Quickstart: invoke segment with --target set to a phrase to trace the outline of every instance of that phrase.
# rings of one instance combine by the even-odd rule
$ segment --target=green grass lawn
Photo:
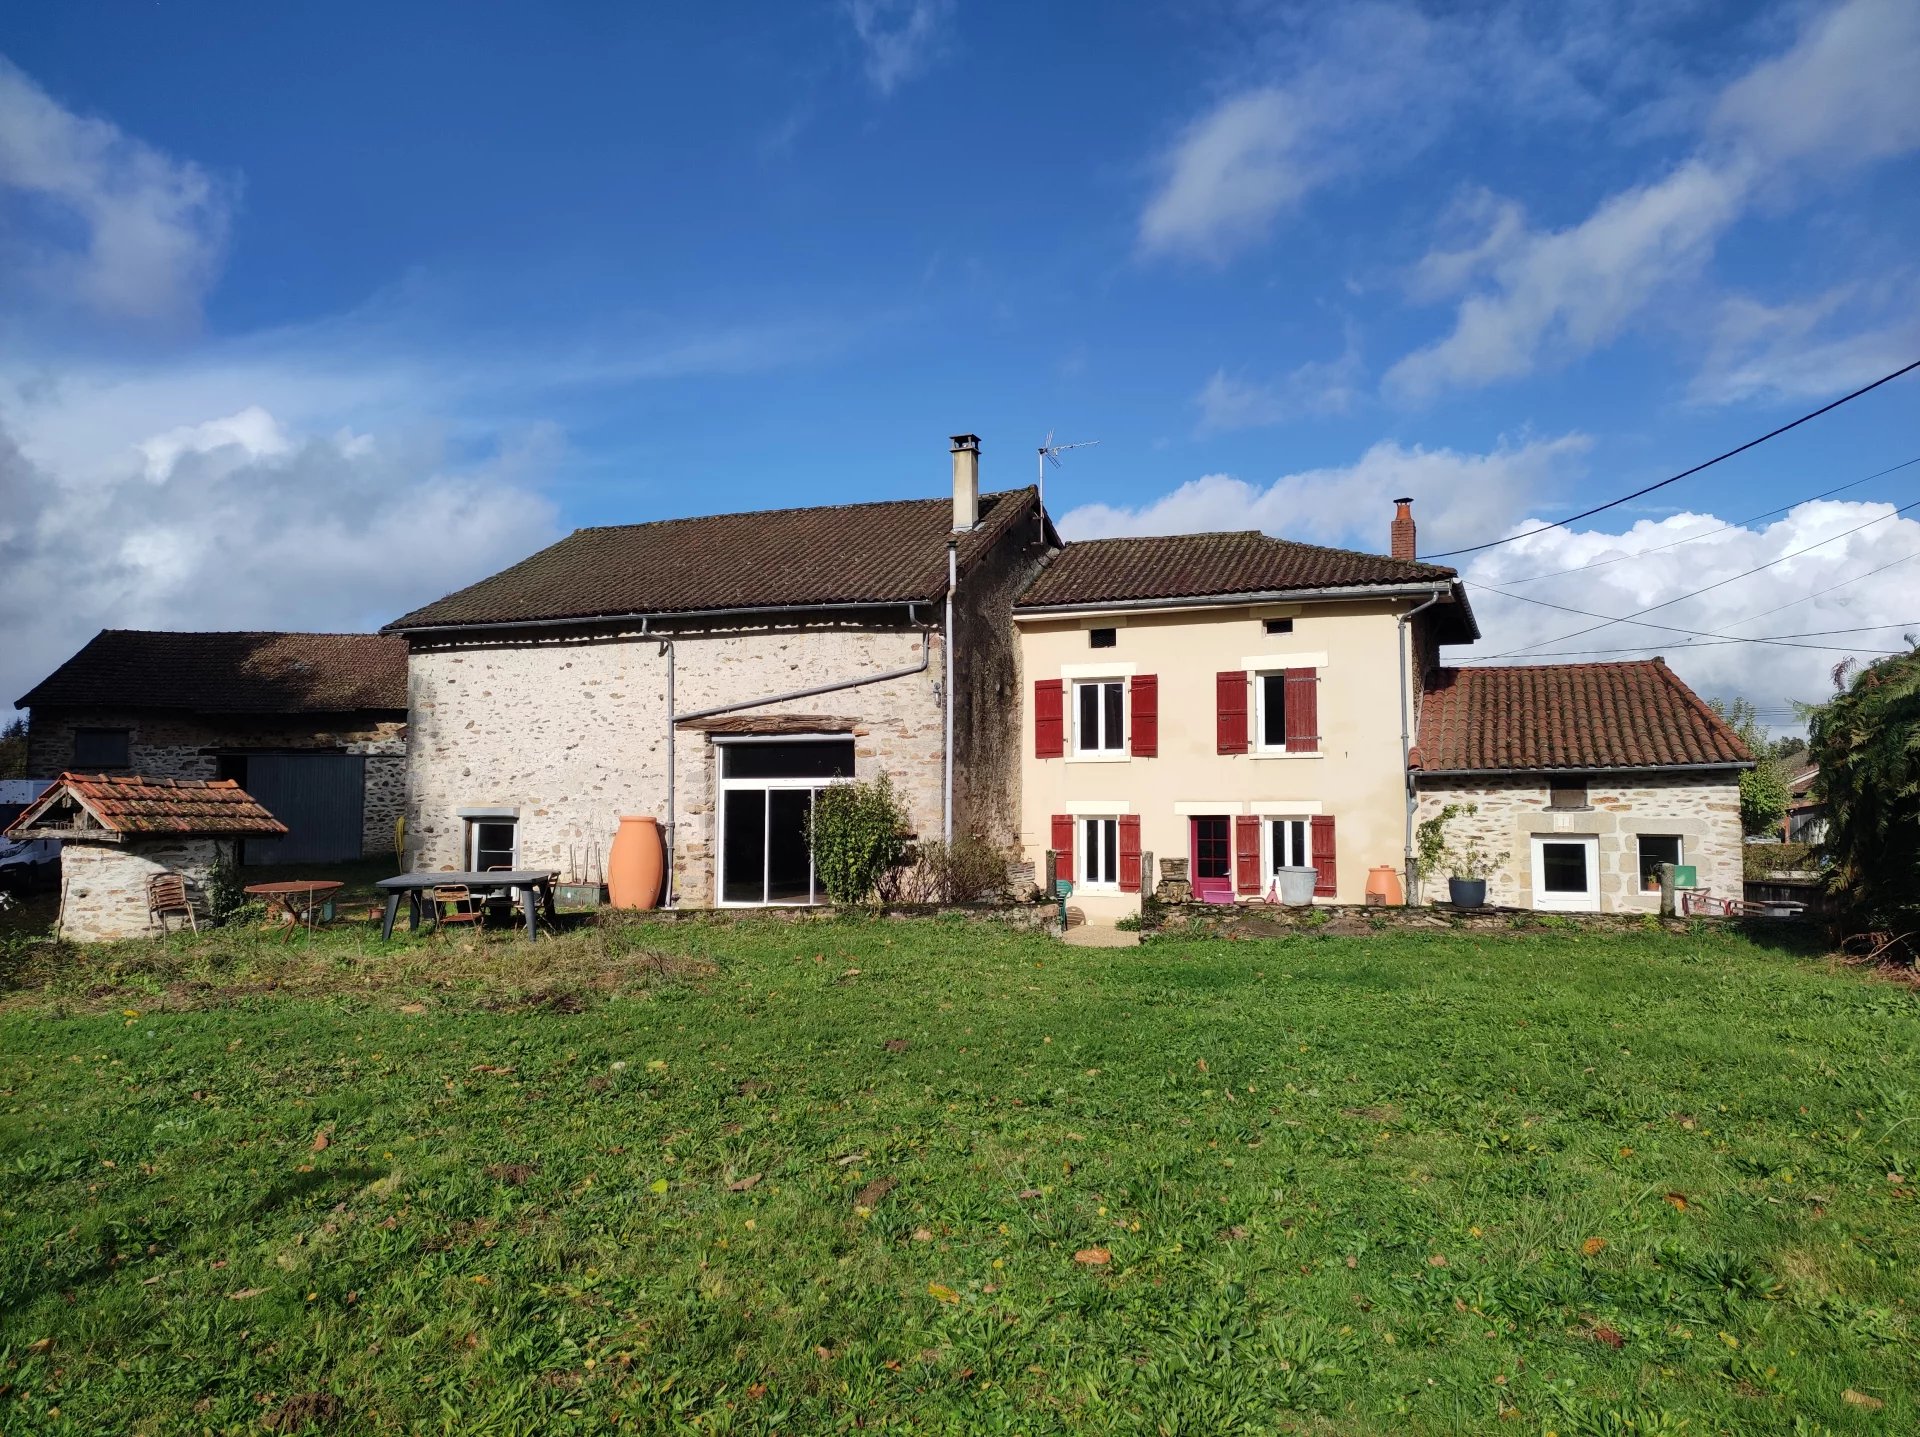
[[[0,1004],[0,1431],[431,1431],[1379,1433],[1894,1433],[1920,1430],[1914,1306],[1920,1299],[1920,1020],[1909,988],[1725,935],[1512,935],[1152,942],[1136,950],[1077,950],[978,923],[853,921],[587,928],[531,947],[500,937],[373,940],[359,927],[284,948],[247,933],[78,953],[15,948],[14,990]]]

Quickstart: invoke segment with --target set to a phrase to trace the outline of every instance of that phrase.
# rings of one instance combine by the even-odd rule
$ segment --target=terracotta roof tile
[[[24,708],[56,707],[166,709],[225,714],[273,714],[307,712],[404,711],[407,705],[405,640],[374,634],[146,631],[105,629],[16,704]]]
[[[927,602],[944,597],[952,516],[951,497],[715,515],[581,530],[503,571],[395,620],[384,631],[712,610],[752,610],[837,604]],[[981,496],[979,525],[959,538],[959,562],[965,569],[1018,522],[1037,520],[1037,492],[1031,487]]]
[[[1426,772],[1679,767],[1752,762],[1752,755],[1731,728],[1663,663],[1657,660],[1633,662],[1438,669],[1430,676],[1423,697],[1414,765]]]
[[[206,836],[287,833],[287,827],[231,780],[154,779],[135,775],[89,775],[65,773],[19,815],[6,833],[28,835],[40,816],[67,795],[95,817],[106,832],[115,834]]]
[[[1443,566],[1279,539],[1255,530],[1096,540],[1072,543],[1056,554],[1018,601],[1021,609],[1294,590],[1453,580],[1457,571]]]

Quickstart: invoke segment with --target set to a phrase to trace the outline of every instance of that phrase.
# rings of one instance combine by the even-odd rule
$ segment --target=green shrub
[[[1806,870],[1813,867],[1812,846],[1805,843],[1756,843],[1743,845],[1743,877],[1752,880],[1760,879],[1772,872]]]
[[[873,781],[837,784],[820,791],[813,805],[810,837],[815,870],[830,901],[839,907],[862,903],[875,894],[883,878],[901,865],[907,818],[884,772]]]
[[[1140,915],[1134,914],[1127,914],[1116,920],[1114,926],[1117,931],[1138,932],[1142,930],[1143,925]]]
[[[209,870],[204,889],[210,913],[216,922],[228,922],[247,901],[238,871],[232,860],[231,845],[216,846],[215,859]]]

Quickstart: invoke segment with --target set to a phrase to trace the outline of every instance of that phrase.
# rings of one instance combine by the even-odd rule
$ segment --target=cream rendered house
[[[1040,872],[1051,849],[1090,922],[1109,922],[1134,911],[1158,875],[1142,871],[1142,855],[1187,860],[1196,897],[1221,902],[1266,897],[1280,867],[1314,867],[1321,901],[1360,903],[1371,867],[1404,867],[1409,829],[1407,762],[1422,685],[1441,644],[1471,642],[1479,633],[1455,571],[1413,559],[1413,520],[1404,501],[1395,520],[1393,557],[1313,546],[1246,532],[1103,540],[1069,545],[1053,557],[1013,610],[1023,668],[1022,843]]]

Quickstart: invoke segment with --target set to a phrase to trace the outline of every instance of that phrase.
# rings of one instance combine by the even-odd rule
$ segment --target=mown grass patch
[[[0,1424],[4,1430],[901,1431],[1780,1433],[1914,1430],[1920,1406],[1911,1316],[1919,1285],[1920,1027],[1909,990],[1721,935],[1522,935],[1153,942],[1137,950],[1078,950],[978,923],[618,924],[539,943],[334,935],[284,948],[243,935],[89,953],[0,1004]]]

